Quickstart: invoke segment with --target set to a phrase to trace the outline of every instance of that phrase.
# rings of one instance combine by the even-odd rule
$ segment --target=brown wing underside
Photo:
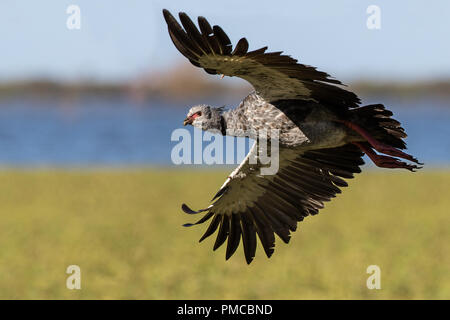
[[[298,99],[311,100],[341,109],[356,108],[360,101],[356,95],[337,86],[343,84],[339,81],[331,78],[327,73],[316,70],[316,68],[298,63],[296,59],[278,52],[266,52],[267,47],[252,51],[248,51],[249,46],[246,38],[241,38],[233,49],[229,38],[220,26],[212,26],[203,16],[198,18],[199,29],[184,12],[179,14],[182,27],[168,10],[162,10],[167,23],[170,36],[175,46],[193,65],[203,68],[210,74],[221,74],[240,77],[250,82],[258,92],[270,101],[278,99]]]
[[[230,215],[216,213],[213,205],[208,209],[196,212],[183,205],[183,210],[190,214],[202,212],[207,212],[205,216],[194,224],[200,224],[212,218],[208,228],[200,240],[201,241],[218,231],[213,249],[215,250],[227,241],[226,259],[230,258],[235,252],[242,240],[244,252],[247,263],[251,263],[255,255],[258,237],[268,258],[273,254],[275,245],[275,234],[281,238],[285,243],[289,242],[291,232],[296,230],[297,222],[302,221],[307,215],[316,215],[326,202],[341,192],[340,188],[348,186],[344,179],[353,178],[353,174],[361,171],[359,166],[365,163],[362,159],[363,153],[353,145],[349,144],[342,147],[316,150],[307,152],[298,157],[282,168],[268,185],[264,185],[265,193],[256,200],[253,206],[248,206],[244,211],[234,212]],[[222,188],[219,192],[219,199],[228,195]]]

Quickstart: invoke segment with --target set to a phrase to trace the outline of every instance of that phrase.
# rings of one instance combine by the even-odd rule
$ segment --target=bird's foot
[[[375,157],[371,157],[369,156],[374,163],[379,167],[386,168],[403,168],[411,171],[414,172],[418,169],[422,168],[420,167],[412,164],[408,164],[396,158],[388,156],[380,155],[376,155]]]
[[[404,152],[394,147],[389,146],[377,141],[377,142],[379,142],[374,145],[372,143],[372,147],[377,151],[384,154],[393,156],[405,159],[420,165],[424,165],[421,163],[415,158],[411,155]]]
[[[408,164],[396,158],[390,156],[377,154],[370,146],[363,143],[359,143],[355,142],[354,144],[360,148],[373,162],[376,166],[384,168],[393,168],[391,169],[399,168],[403,168],[414,172],[418,169],[421,169],[422,167],[412,164]]]
[[[387,145],[377,140],[364,129],[356,124],[352,122],[348,121],[340,121],[345,125],[358,133],[367,140],[368,143],[377,151],[384,154],[405,159],[420,165],[424,165],[415,158],[413,156],[402,151],[397,148]]]

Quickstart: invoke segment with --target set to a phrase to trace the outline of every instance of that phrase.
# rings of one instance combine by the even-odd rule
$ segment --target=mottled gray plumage
[[[247,133],[257,133],[264,129],[269,130],[274,129],[279,131],[279,142],[282,147],[300,147],[304,150],[317,148],[334,147],[348,143],[346,137],[351,134],[350,130],[343,125],[335,122],[336,116],[325,107],[313,102],[304,102],[297,100],[289,100],[283,111],[276,107],[254,92],[246,97],[237,108],[224,111],[220,108],[216,108],[205,105],[200,105],[192,107],[187,114],[187,118],[200,111],[202,115],[195,118],[191,124],[195,127],[204,130],[224,132],[233,136],[248,136]],[[255,136],[250,134],[250,138],[258,138]],[[268,131],[268,137],[270,137],[270,131]]]
[[[195,211],[183,204],[181,209],[189,214],[206,213],[195,225],[212,219],[200,242],[218,230],[214,250],[227,241],[226,260],[233,255],[242,239],[246,262],[250,263],[255,255],[258,237],[267,256],[271,256],[274,250],[276,233],[286,244],[290,239],[290,234],[306,216],[317,214],[326,202],[341,192],[340,188],[347,186],[346,180],[362,170],[358,167],[363,164],[362,156],[365,152],[378,166],[389,168],[403,168],[414,171],[418,166],[400,161],[396,156],[419,164],[418,160],[398,149],[405,149],[404,139],[406,134],[398,121],[391,118],[392,113],[379,104],[360,107],[358,96],[340,87],[341,83],[313,67],[300,64],[294,59],[279,52],[266,53],[267,47],[248,52],[248,41],[244,38],[239,40],[234,50],[228,37],[219,26],[211,26],[205,18],[198,17],[199,30],[185,13],[179,14],[182,27],[167,10],[163,10],[171,39],[178,50],[194,65],[203,68],[207,73],[241,77],[250,82],[255,89],[234,109],[226,110],[205,105],[195,106],[190,109],[184,122],[198,128],[238,136],[244,132],[257,140],[256,134],[261,130],[277,129],[279,134],[279,171],[273,175],[260,175],[261,164],[250,161],[258,152],[256,143],[242,163],[232,172],[213,199],[213,203],[205,209]],[[376,154],[374,150],[384,154]]]

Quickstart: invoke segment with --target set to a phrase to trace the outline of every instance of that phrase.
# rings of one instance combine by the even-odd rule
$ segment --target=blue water
[[[170,103],[163,101],[134,102],[124,98],[83,97],[70,101],[53,98],[17,98],[0,100],[0,167],[82,167],[171,165],[171,151],[176,142],[172,142],[170,138],[173,130],[180,127],[188,108],[181,103]],[[409,151],[430,166],[448,166],[450,162],[450,107],[448,102],[443,100],[427,98],[416,100],[407,100],[380,98],[362,99],[365,103],[382,102],[394,112],[397,119],[401,121],[409,136],[407,140]]]

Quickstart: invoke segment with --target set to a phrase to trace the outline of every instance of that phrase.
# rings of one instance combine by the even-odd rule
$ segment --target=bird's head
[[[184,126],[189,124],[197,128],[204,130],[221,130],[221,113],[223,108],[216,108],[205,105],[198,105],[191,107],[188,113],[186,118],[183,123]]]

